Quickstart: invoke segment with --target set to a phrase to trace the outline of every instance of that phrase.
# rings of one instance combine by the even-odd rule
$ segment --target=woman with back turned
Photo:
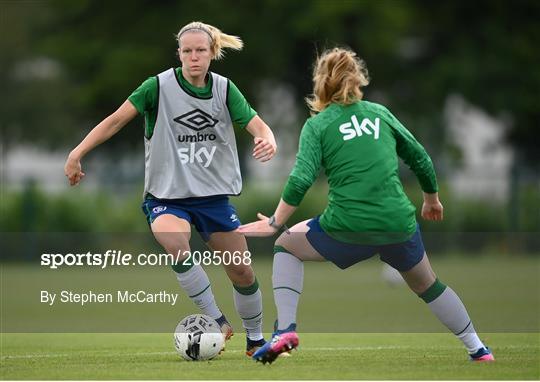
[[[404,193],[398,174],[398,157],[402,158],[416,175],[423,191],[424,201],[421,214],[425,220],[443,220],[443,207],[438,198],[438,188],[432,162],[425,150],[412,135],[384,106],[362,100],[361,88],[369,84],[367,68],[354,52],[346,49],[334,48],[323,53],[316,61],[313,76],[314,92],[307,102],[314,115],[306,121],[301,133],[297,158],[274,214],[269,218],[259,214],[259,221],[241,226],[238,230],[248,236],[271,236],[283,227],[317,177],[320,168],[324,167],[329,183],[328,204],[322,215],[299,223],[280,235],[275,244],[272,282],[278,317],[276,330],[271,340],[253,355],[254,360],[272,363],[279,354],[298,346],[299,338],[296,332],[296,311],[303,284],[303,261],[331,261],[343,270],[378,253],[382,260],[399,271],[412,291],[425,301],[439,320],[463,342],[472,360],[479,361],[493,361],[493,356],[477,336],[464,305],[454,291],[436,278],[424,249],[419,227],[415,217],[415,208]]]

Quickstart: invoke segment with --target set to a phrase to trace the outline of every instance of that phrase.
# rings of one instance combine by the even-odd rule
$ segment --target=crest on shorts
[[[166,210],[168,208],[165,206],[157,206],[152,209],[153,213],[158,214],[156,213],[160,213]]]

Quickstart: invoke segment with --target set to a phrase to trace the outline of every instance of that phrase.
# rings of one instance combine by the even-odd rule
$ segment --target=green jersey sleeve
[[[310,124],[308,120],[304,125],[300,136],[299,149],[297,154],[295,163],[282,194],[282,199],[287,203],[293,206],[298,206],[301,202],[306,193],[318,176],[322,160],[322,150],[320,137],[320,133],[314,126]]]
[[[158,87],[157,78],[153,76],[144,81],[127,99],[132,103],[139,113],[139,114],[143,114],[148,111],[154,110],[156,108],[158,95]]]
[[[251,121],[251,119],[257,115],[257,112],[252,108],[243,95],[233,82],[229,79],[229,83],[227,99],[227,104],[233,124],[241,128],[245,128],[247,124]]]
[[[152,136],[157,117],[157,106],[159,94],[158,91],[158,80],[156,76],[153,76],[144,81],[128,98],[128,99],[135,107],[139,114],[144,115],[145,121],[145,135],[148,139]]]
[[[386,109],[386,116],[391,127],[394,136],[396,140],[396,150],[398,155],[407,165],[416,176],[420,184],[423,191],[427,193],[433,193],[438,192],[438,187],[434,167],[431,159],[424,148],[406,128],[401,123],[401,122]]]

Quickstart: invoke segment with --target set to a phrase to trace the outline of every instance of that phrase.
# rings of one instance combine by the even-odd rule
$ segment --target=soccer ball
[[[194,314],[186,317],[180,321],[175,330],[174,337],[174,341],[175,347],[179,355],[183,358],[190,361],[209,360],[217,356],[224,346],[224,338],[219,325],[216,321],[207,315],[199,314]]]

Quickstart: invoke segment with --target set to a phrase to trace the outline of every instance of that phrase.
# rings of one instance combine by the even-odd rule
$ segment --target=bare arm
[[[277,148],[276,142],[273,133],[269,127],[259,116],[254,116],[246,126],[246,130],[254,137],[255,146],[253,150],[253,155],[255,159],[265,162],[271,159],[275,155]]]
[[[64,169],[67,177],[71,186],[76,185],[81,181],[85,174],[82,171],[80,162],[85,155],[97,146],[109,139],[137,115],[137,111],[130,101],[126,100],[114,113],[110,115],[92,129],[79,145],[71,151],[66,161]]]
[[[269,218],[259,212],[257,215],[259,221],[248,223],[239,227],[237,231],[244,234],[246,236],[271,236],[277,232],[279,227],[283,226],[298,207],[290,205],[281,199],[273,215],[275,218],[274,226],[269,226]]]

